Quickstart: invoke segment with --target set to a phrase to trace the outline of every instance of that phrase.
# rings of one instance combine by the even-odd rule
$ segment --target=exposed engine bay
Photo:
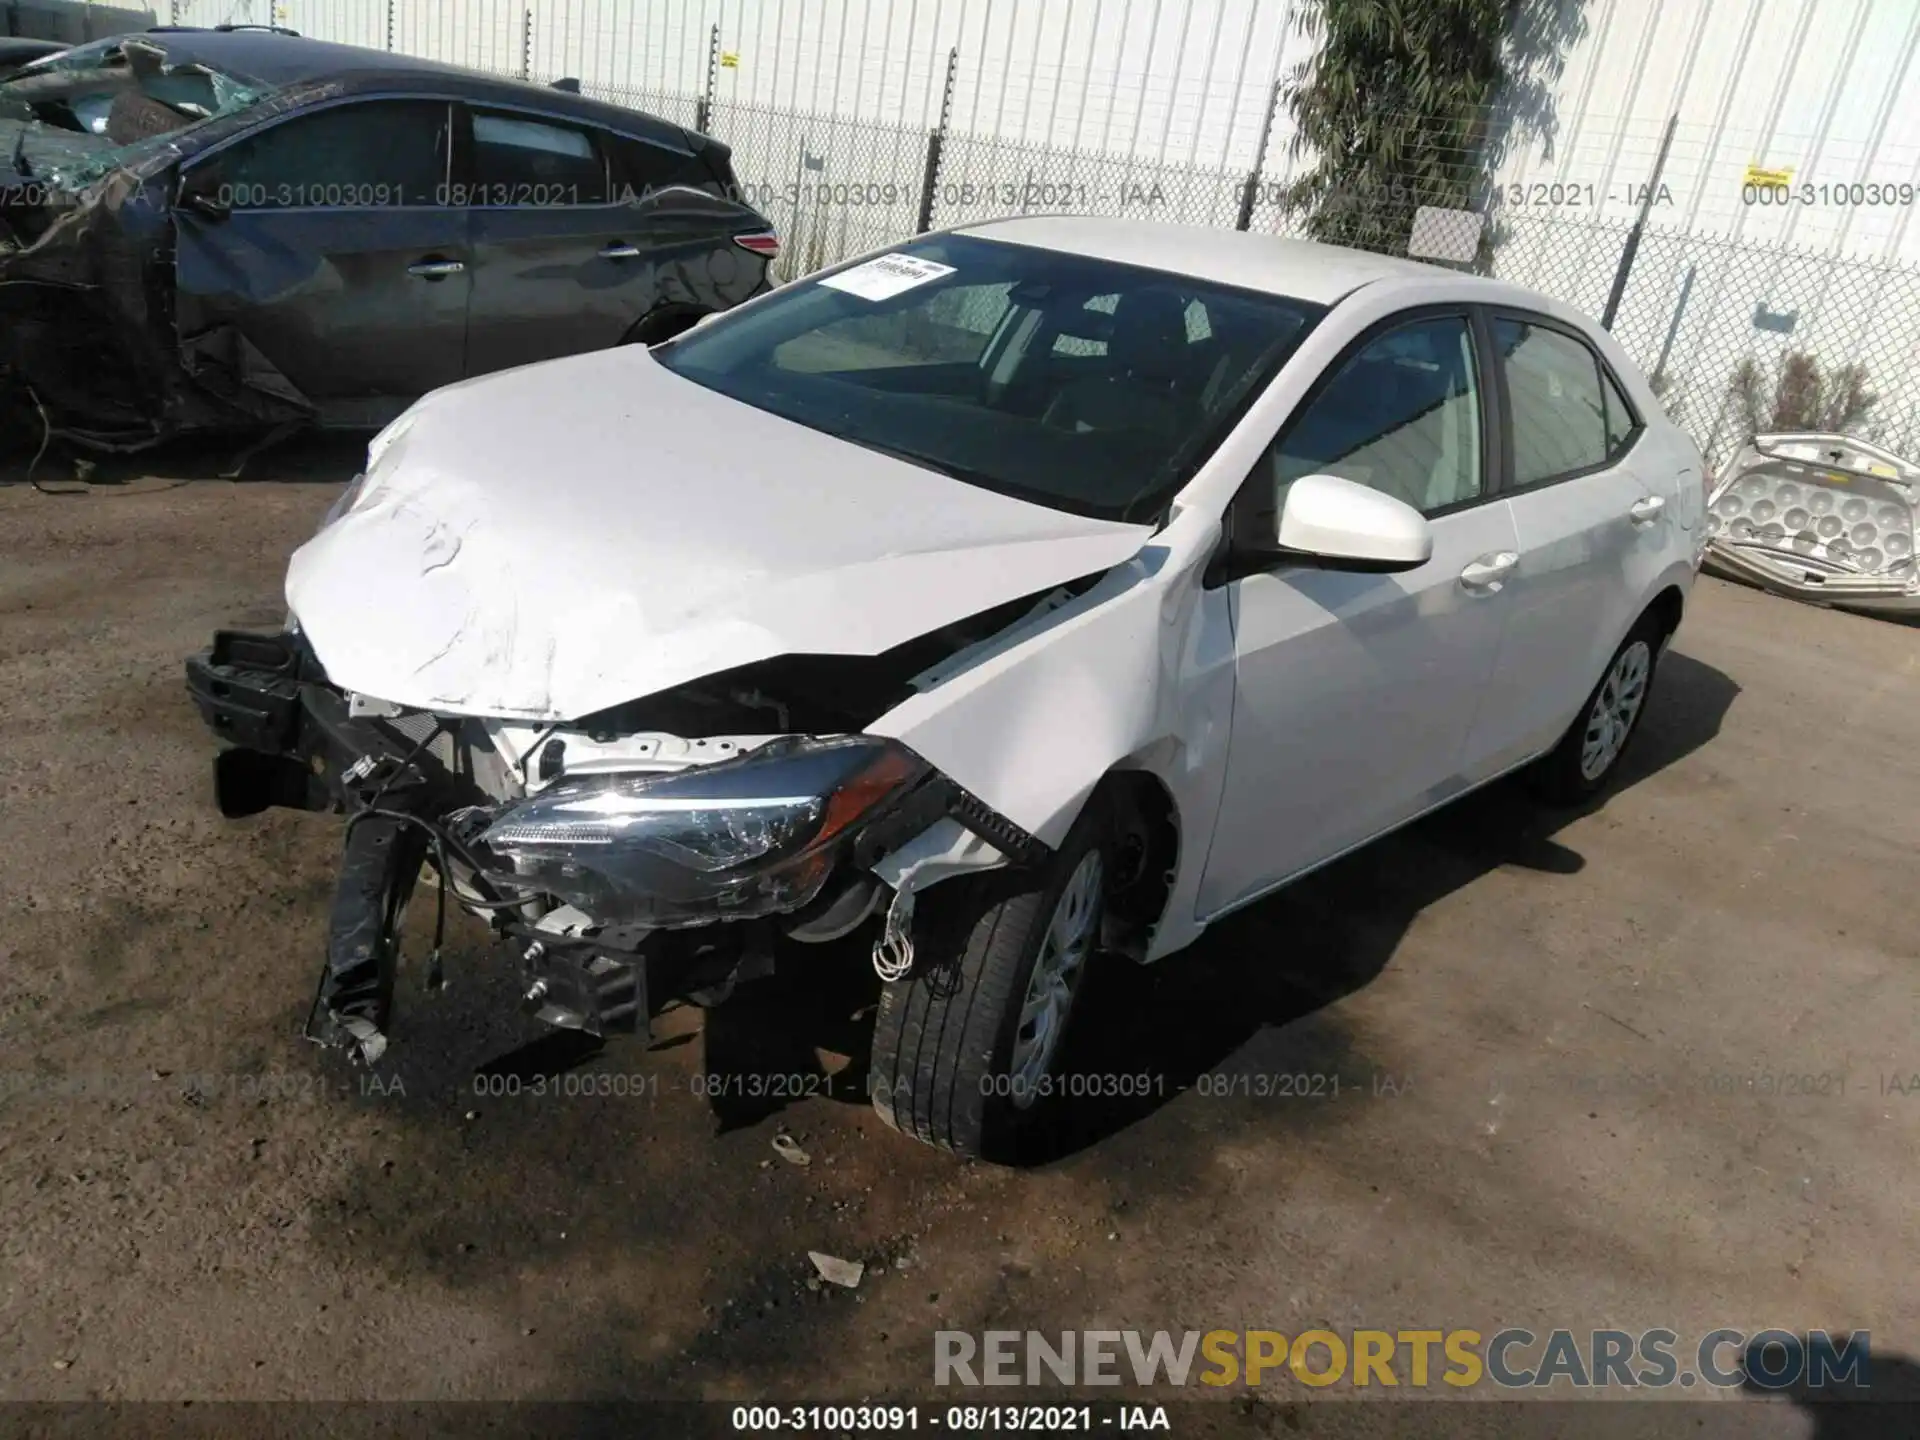
[[[912,895],[918,886],[963,871],[1043,863],[1050,848],[895,740],[859,731],[926,682],[926,673],[1020,621],[1055,610],[1091,580],[1001,605],[876,656],[782,656],[706,677],[572,722],[540,723],[415,710],[336,689],[297,628],[273,635],[225,631],[186,664],[190,692],[211,729],[233,744],[216,758],[217,802],[229,818],[278,806],[346,814],[345,852],[308,1036],[374,1062],[385,1051],[395,990],[400,920],[418,883],[430,887],[437,918],[426,983],[439,985],[447,908],[465,908],[516,950],[525,973],[525,1009],[547,1024],[599,1034],[646,1029],[650,1012],[670,998],[716,1003],[739,982],[771,971],[774,943],[836,941],[880,916],[873,963],[884,979],[910,967]],[[1141,914],[1158,914],[1171,840],[1142,832],[1131,852]]]

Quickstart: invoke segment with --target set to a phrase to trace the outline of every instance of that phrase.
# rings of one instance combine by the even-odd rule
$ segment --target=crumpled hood
[[[36,121],[26,121],[0,115],[0,185],[34,185],[37,181],[71,189],[79,189],[110,167],[113,157],[122,148],[106,137],[55,128]],[[13,167],[16,154],[25,160],[31,175],[21,173]]]
[[[759,411],[672,374],[637,345],[508,371],[434,392],[386,432],[357,502],[292,557],[287,601],[334,684],[391,702],[457,713],[569,720],[717,671],[786,653],[875,654],[979,611],[1118,564],[1139,550],[1151,527],[1081,518],[971,486]]]

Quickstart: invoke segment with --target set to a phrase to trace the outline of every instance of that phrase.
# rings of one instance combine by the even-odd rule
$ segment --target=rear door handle
[[[1665,498],[1657,495],[1648,495],[1631,504],[1628,513],[1631,520],[1637,526],[1649,525],[1659,518],[1665,508]]]
[[[622,242],[612,242],[605,246],[598,252],[599,258],[611,260],[638,259],[641,253],[638,247],[630,243]]]
[[[449,259],[429,258],[414,263],[408,267],[408,273],[413,276],[432,280],[436,280],[462,273],[465,267],[463,262]]]
[[[1483,555],[1468,564],[1460,573],[1461,584],[1469,590],[1482,593],[1496,593],[1517,565],[1519,558],[1518,553],[1508,551]]]

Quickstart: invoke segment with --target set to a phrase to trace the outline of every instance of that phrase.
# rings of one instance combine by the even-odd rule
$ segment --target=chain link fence
[[[1912,456],[1920,445],[1920,262],[1899,257],[1920,185],[1920,154],[1878,153],[1891,184],[1852,187],[1729,180],[1725,163],[1748,142],[1724,123],[1658,135],[1582,114],[1568,136],[1525,134],[1528,117],[1495,107],[1473,122],[1402,126],[1407,146],[1393,164],[1323,162],[1301,143],[1276,79],[1262,96],[1239,69],[1222,103],[1230,116],[1220,145],[1201,155],[1199,119],[1187,116],[1187,145],[1174,144],[1183,97],[1142,91],[1130,113],[1115,94],[1047,99],[1048,112],[1104,115],[1090,143],[1059,143],[1064,126],[1001,89],[988,107],[959,47],[904,57],[875,50],[864,35],[816,36],[811,86],[776,72],[744,101],[725,79],[732,56],[699,0],[260,0],[170,0],[176,23],[280,22],[321,38],[420,55],[542,82],[575,77],[588,94],[710,132],[730,145],[744,194],[784,237],[775,277],[782,282],[923,230],[1029,213],[1080,213],[1303,236],[1434,260],[1543,292],[1605,319],[1715,464],[1755,428],[1841,429]],[[845,83],[837,56],[828,87],[820,58],[843,40],[854,60]],[[1841,242],[1872,232],[1881,255],[1843,254]],[[1793,243],[1801,223],[1830,238],[1825,247]],[[1580,174],[1645,176],[1630,186],[1579,179]]]

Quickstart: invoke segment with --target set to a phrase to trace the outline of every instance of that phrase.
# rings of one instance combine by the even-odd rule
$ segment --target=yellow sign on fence
[[[1775,188],[1783,188],[1790,185],[1793,173],[1791,169],[1770,169],[1750,162],[1745,173],[1744,185],[1749,186]]]

